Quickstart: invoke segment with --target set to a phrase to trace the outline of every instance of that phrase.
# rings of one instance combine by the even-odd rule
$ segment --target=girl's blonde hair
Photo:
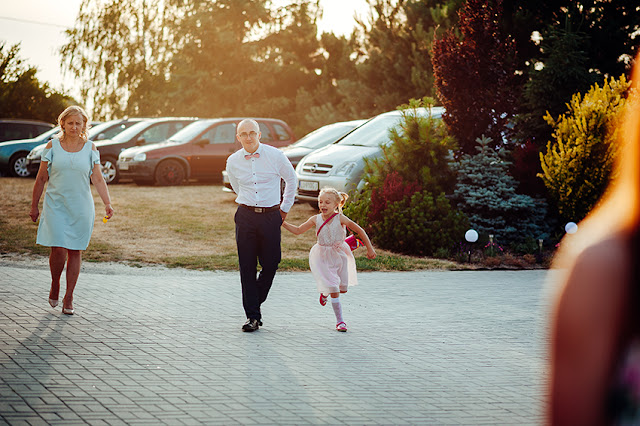
[[[336,200],[338,204],[338,209],[340,213],[342,212],[342,208],[345,204],[349,196],[346,193],[337,191],[335,188],[325,187],[320,190],[319,196],[323,194],[330,194],[335,197]]]
[[[84,124],[83,128],[79,136],[86,141],[88,140],[88,136],[87,132],[90,126],[89,121],[89,117],[85,110],[79,106],[69,106],[59,115],[58,120],[58,124],[62,130],[55,136],[61,141],[62,141],[65,135],[63,127],[63,123],[69,116],[74,115],[79,115],[83,118]]]

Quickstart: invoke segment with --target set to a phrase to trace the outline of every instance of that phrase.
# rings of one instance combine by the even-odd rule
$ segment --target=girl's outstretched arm
[[[340,220],[341,224],[345,225],[351,230],[357,234],[364,243],[367,249],[367,258],[372,259],[376,257],[376,253],[374,248],[368,236],[362,227],[347,217],[343,214],[340,214]]]
[[[312,228],[315,224],[315,215],[299,226],[293,225],[287,222],[283,222],[282,226],[289,231],[297,235],[301,234]]]

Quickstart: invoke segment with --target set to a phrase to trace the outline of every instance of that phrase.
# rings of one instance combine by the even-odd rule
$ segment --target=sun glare
[[[350,35],[356,23],[355,18],[356,14],[360,18],[364,18],[368,13],[368,6],[365,0],[351,0],[347,1],[341,0],[321,0],[320,4],[323,10],[323,14],[318,23],[319,32],[332,32],[337,35]]]

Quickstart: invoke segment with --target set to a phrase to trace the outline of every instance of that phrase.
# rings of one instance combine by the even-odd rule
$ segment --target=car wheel
[[[166,160],[159,164],[156,170],[155,175],[155,181],[158,185],[167,186],[176,185],[180,185],[184,182],[185,173],[184,169],[181,164],[177,161],[173,160]]]
[[[26,156],[28,154],[22,153],[17,153],[10,159],[9,164],[9,172],[11,176],[18,177],[27,177],[31,175],[27,168],[26,161],[27,163]]]
[[[105,181],[108,184],[116,184],[119,180],[119,172],[117,168],[116,161],[112,158],[106,157],[101,160],[101,171]]]

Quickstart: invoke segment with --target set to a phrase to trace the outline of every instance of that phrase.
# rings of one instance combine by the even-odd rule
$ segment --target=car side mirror
[[[205,139],[201,139],[195,142],[195,146],[196,145],[203,147],[206,145],[210,144],[210,143],[209,139],[203,138]]]
[[[147,141],[143,138],[139,138],[136,142],[135,144],[138,146],[144,145],[146,142]]]
[[[105,133],[100,133],[96,138],[96,140],[102,140],[106,138],[106,137]]]

